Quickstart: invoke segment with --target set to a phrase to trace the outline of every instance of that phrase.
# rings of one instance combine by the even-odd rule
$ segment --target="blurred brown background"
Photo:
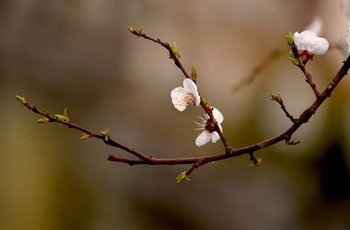
[[[330,99],[324,103],[316,115],[292,137],[302,143],[296,146],[287,146],[281,143],[257,153],[263,160],[262,167],[250,169],[248,155],[206,165],[193,173],[191,183],[175,184],[175,177],[189,166],[130,166],[106,161],[108,154],[125,154],[121,151],[108,147],[96,140],[79,141],[80,133],[54,124],[36,124],[38,117],[16,102],[14,95],[21,95],[41,108],[52,113],[61,113],[66,106],[72,121],[95,131],[109,128],[112,137],[147,154],[160,157],[198,156],[222,152],[221,144],[208,144],[198,149],[193,143],[197,134],[193,121],[204,112],[199,108],[191,108],[182,113],[175,110],[170,99],[170,90],[182,84],[183,77],[162,48],[145,40],[136,38],[127,31],[126,25],[143,28],[146,33],[170,42],[176,41],[185,67],[196,65],[199,75],[198,87],[201,93],[224,114],[223,130],[234,147],[241,147],[266,139],[283,131],[291,124],[277,104],[269,100],[271,93],[280,93],[291,113],[296,116],[314,101],[312,91],[304,81],[301,72],[288,61],[284,37],[290,31],[302,31],[317,15],[323,22],[323,35],[334,46],[343,44],[347,22],[337,1],[232,0],[228,1],[200,1],[72,0],[68,1],[50,0],[1,0],[0,5],[0,104],[2,109],[0,123],[2,133],[0,143],[0,229],[258,229],[350,229],[350,183],[349,179],[350,151],[350,116],[349,77],[345,78]],[[308,67],[319,87],[323,88],[340,67],[345,56],[339,49],[331,49],[326,55],[315,57]],[[232,87],[250,74],[253,69],[275,49],[285,49],[282,55],[271,63],[252,83],[234,92]]]

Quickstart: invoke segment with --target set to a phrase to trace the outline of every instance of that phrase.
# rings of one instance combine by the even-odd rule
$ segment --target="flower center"
[[[211,119],[207,119],[206,123],[204,128],[210,133],[214,132],[215,130],[215,126]]]
[[[184,97],[184,99],[187,105],[194,105],[196,100],[194,96],[191,92],[187,92]]]

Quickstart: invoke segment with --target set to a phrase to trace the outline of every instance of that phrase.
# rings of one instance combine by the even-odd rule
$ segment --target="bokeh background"
[[[67,107],[71,120],[95,132],[108,128],[113,138],[144,153],[159,157],[198,156],[219,153],[224,149],[217,143],[197,148],[193,142],[198,133],[193,122],[204,112],[199,108],[191,108],[181,113],[175,110],[170,99],[170,90],[182,84],[183,77],[163,48],[132,35],[126,29],[127,25],[143,28],[147,34],[169,42],[176,41],[186,69],[196,65],[199,75],[198,85],[201,94],[224,114],[223,130],[234,147],[243,147],[279,134],[291,125],[276,102],[270,101],[270,94],[279,92],[291,114],[296,116],[313,102],[314,98],[300,71],[290,63],[284,37],[290,31],[302,31],[317,15],[323,23],[322,35],[330,41],[332,47],[326,55],[316,57],[307,66],[321,90],[340,67],[347,53],[333,47],[344,45],[347,20],[338,1],[228,0],[219,1],[199,0],[173,1],[151,0],[72,0],[68,1],[50,0],[1,0],[0,5],[0,83],[1,127],[0,150],[0,229],[238,229],[350,229],[350,182],[349,178],[350,150],[350,83],[347,76],[329,99],[325,102],[313,118],[295,133],[293,140],[302,142],[296,146],[287,146],[281,143],[256,153],[264,161],[260,168],[249,168],[249,156],[243,156],[207,165],[197,170],[191,175],[192,181],[176,184],[175,177],[189,166],[131,166],[106,161],[109,154],[128,156],[120,150],[111,148],[96,140],[80,141],[81,133],[55,124],[36,124],[38,117],[19,104],[13,96],[21,95],[45,111],[60,113]],[[250,84],[235,90],[235,86],[249,77],[255,67],[266,59],[270,61]],[[277,58],[270,54],[275,50],[282,50]]]

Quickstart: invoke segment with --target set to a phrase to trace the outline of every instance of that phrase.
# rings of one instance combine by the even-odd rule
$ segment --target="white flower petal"
[[[302,46],[300,45],[304,43],[304,39],[303,35],[302,37],[300,33],[296,32],[295,32],[293,36],[294,42],[297,47],[298,47]]]
[[[195,103],[198,107],[200,103],[200,97],[198,91],[197,86],[191,79],[187,78],[185,80],[184,78],[183,84],[184,88],[194,96],[195,100]]]
[[[218,109],[214,108],[213,108],[212,112],[215,119],[218,123],[219,124],[221,124],[223,122],[224,118],[222,114]]]
[[[312,50],[309,51],[313,53],[315,54],[320,55],[321,55],[326,53],[329,47],[329,45],[328,41],[324,38],[321,38],[319,37],[315,39],[313,45],[314,43]]]
[[[189,78],[185,78],[183,82],[183,84],[184,88],[188,91],[197,91],[197,87],[195,83],[190,79]]]
[[[220,138],[219,134],[215,131],[215,132],[210,133],[211,137],[211,141],[212,143],[216,143]]]
[[[185,98],[187,91],[182,87],[177,87],[171,91],[171,94],[172,102],[175,108],[182,112],[183,111],[186,109],[187,105]]]
[[[211,134],[207,131],[206,130],[202,132],[201,132],[199,136],[196,138],[195,143],[198,147],[199,147],[209,142],[211,138]]]
[[[316,36],[313,32],[309,31],[304,31],[300,33],[296,32],[295,32],[293,36],[294,40],[294,42],[298,50],[307,50],[309,47],[310,49],[310,44],[312,44],[313,40]]]
[[[294,40],[294,43],[299,51],[303,51],[305,50],[310,52],[311,53],[321,55],[327,52],[329,45],[328,41],[324,38],[319,37],[314,33],[311,31],[305,30],[307,31],[300,32],[302,33],[295,32],[293,36]]]
[[[348,46],[348,51],[350,54],[350,22],[349,25],[347,29],[346,36],[346,42]]]
[[[200,102],[200,98],[199,93],[198,93],[196,84],[190,79],[186,78],[183,82],[184,87],[178,87],[174,89],[171,91],[171,95],[172,101],[176,109],[180,111],[184,111],[188,105],[195,105],[199,106]]]

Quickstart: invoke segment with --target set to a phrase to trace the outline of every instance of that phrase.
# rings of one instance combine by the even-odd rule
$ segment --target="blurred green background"
[[[193,142],[198,134],[193,121],[204,112],[199,108],[191,108],[182,113],[176,111],[171,103],[170,90],[182,84],[183,77],[163,48],[132,35],[126,29],[127,25],[143,28],[147,34],[169,42],[176,41],[186,69],[196,64],[199,75],[198,86],[201,94],[224,114],[223,129],[233,147],[240,147],[264,140],[285,130],[291,124],[277,104],[269,100],[270,94],[279,92],[291,114],[296,116],[313,102],[314,98],[300,71],[288,61],[284,36],[290,31],[301,31],[317,16],[324,22],[322,35],[328,39],[333,47],[344,44],[347,21],[337,1],[229,0],[224,1],[100,0],[41,1],[35,0],[1,0],[0,5],[0,104],[2,109],[0,123],[2,134],[0,140],[0,229],[235,229],[350,229],[350,182],[349,178],[350,150],[350,116],[349,77],[345,79],[312,119],[294,134],[293,140],[302,142],[296,146],[287,146],[281,143],[255,154],[263,159],[262,167],[250,168],[248,155],[207,165],[197,170],[191,175],[192,181],[176,184],[175,177],[189,166],[131,166],[107,161],[107,156],[111,154],[126,156],[121,150],[108,147],[97,140],[79,141],[81,133],[55,124],[40,125],[35,122],[39,117],[17,103],[14,95],[21,95],[45,111],[60,113],[67,107],[71,120],[96,132],[108,128],[113,138],[144,153],[159,157],[178,157],[214,154],[223,150],[219,143],[197,148]],[[316,57],[307,66],[321,90],[340,67],[346,56],[338,49],[332,49],[325,55]],[[275,49],[286,50],[258,75],[255,81],[236,92],[231,89],[250,74]]]

